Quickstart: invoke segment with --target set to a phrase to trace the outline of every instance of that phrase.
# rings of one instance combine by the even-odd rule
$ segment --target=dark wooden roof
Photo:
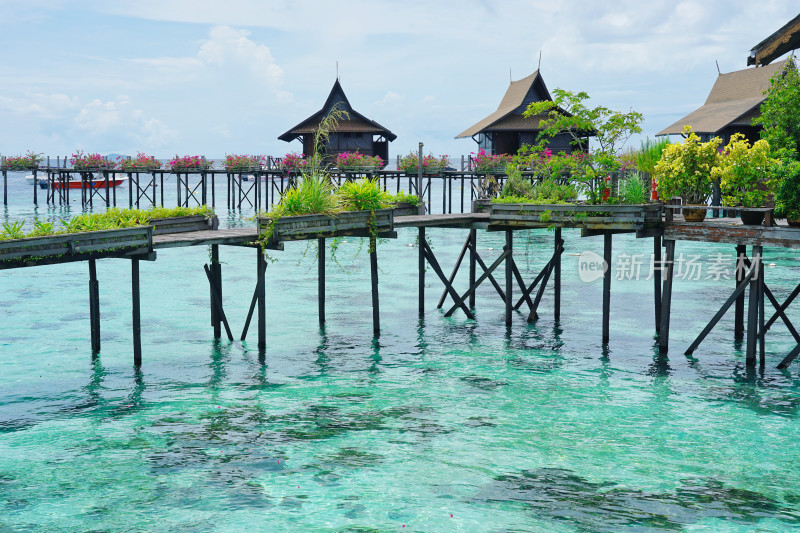
[[[715,134],[730,125],[750,125],[753,117],[758,115],[758,108],[766,98],[766,92],[770,87],[770,79],[785,66],[786,60],[767,66],[747,69],[719,75],[704,105],[656,134],[658,136],[682,133],[684,125],[690,125],[695,133]]]
[[[798,15],[774,33],[751,49],[750,54],[747,59],[747,65],[754,65],[758,66],[767,65],[777,58],[790,51],[800,48],[800,15]]]
[[[553,100],[538,70],[532,74],[520,80],[511,82],[497,110],[460,134],[456,138],[472,137],[477,134],[495,131],[540,131],[539,123],[544,116],[526,118],[521,116],[530,103],[543,100]]]
[[[289,142],[303,135],[315,132],[323,118],[338,104],[340,109],[348,113],[349,118],[341,120],[336,128],[336,132],[368,133],[382,135],[389,141],[394,141],[397,137],[392,132],[378,123],[362,115],[353,109],[342,88],[340,83],[337,79],[324,105],[320,110],[303,121],[293,128],[278,137],[281,140]]]

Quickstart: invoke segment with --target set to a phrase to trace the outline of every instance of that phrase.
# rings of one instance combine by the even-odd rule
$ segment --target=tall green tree
[[[778,154],[783,153],[797,160],[800,150],[800,75],[791,57],[782,69],[770,79],[770,89],[766,92],[767,97],[761,105],[761,116],[754,119],[753,124],[764,126],[760,137],[768,142],[773,153]]]

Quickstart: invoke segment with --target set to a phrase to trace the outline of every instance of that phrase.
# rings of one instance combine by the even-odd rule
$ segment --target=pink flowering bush
[[[188,156],[179,157],[176,155],[168,164],[171,171],[195,171],[208,169],[214,162],[205,160],[200,156]]]
[[[308,166],[308,161],[303,154],[293,153],[287,153],[281,161],[281,165],[285,171],[300,171],[304,169]]]
[[[260,170],[265,163],[266,158],[264,156],[248,155],[227,155],[224,164],[224,168],[228,171],[249,171]]]
[[[380,156],[370,156],[357,152],[343,152],[338,154],[335,160],[336,167],[340,168],[360,168],[364,169],[369,168],[381,168],[384,163]]]
[[[109,169],[113,168],[115,164],[99,154],[98,153],[86,154],[80,150],[70,156],[70,164],[77,170],[87,170],[108,168]]]
[[[3,160],[1,164],[3,169],[14,170],[30,170],[38,168],[39,165],[43,158],[41,154],[37,154],[29,150],[25,155],[8,157]]]
[[[475,168],[476,171],[490,171],[505,170],[505,167],[512,161],[512,156],[507,154],[491,155],[487,154],[484,149],[480,149],[474,156]]]
[[[138,152],[136,158],[127,159],[129,158],[120,158],[117,164],[118,169],[129,172],[150,171],[160,169],[162,166],[161,162],[154,158],[143,153]]]
[[[445,168],[449,165],[449,160],[447,155],[436,157],[431,154],[422,157],[422,167],[423,173],[433,173],[438,172]],[[407,173],[413,174],[418,171],[419,163],[418,153],[411,152],[402,158],[397,168]]]

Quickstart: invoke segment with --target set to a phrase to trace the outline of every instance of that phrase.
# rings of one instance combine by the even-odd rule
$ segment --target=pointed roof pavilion
[[[325,116],[338,104],[340,110],[348,112],[349,118],[341,120],[337,126],[336,133],[359,133],[379,135],[390,141],[394,141],[397,137],[390,130],[354,110],[350,104],[337,78],[325,103],[320,110],[278,137],[282,141],[290,142],[298,138],[302,139],[314,133]]]
[[[767,98],[765,93],[770,87],[770,79],[785,66],[786,60],[757,68],[751,68],[719,75],[705,102],[701,107],[659,132],[656,136],[682,134],[684,125],[690,125],[697,135],[709,137],[719,135],[727,138],[731,133],[738,132],[744,133],[749,138],[753,136],[759,128],[752,125],[752,119],[760,115],[760,105]]]
[[[473,137],[478,134],[499,131],[519,131],[523,130],[540,131],[539,124],[541,116],[526,118],[521,116],[530,103],[543,100],[553,100],[542,78],[538,69],[534,73],[522,79],[511,82],[496,111],[456,136],[456,138]]]

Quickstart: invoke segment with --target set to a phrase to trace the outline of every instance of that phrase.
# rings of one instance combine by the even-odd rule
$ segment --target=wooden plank
[[[740,245],[785,247],[790,248],[800,248],[800,229],[790,228],[783,226],[770,227],[760,226],[749,226],[733,223],[707,222],[693,223],[675,221],[665,223],[664,232],[664,238],[672,240],[687,240],[703,242],[716,242]]]

